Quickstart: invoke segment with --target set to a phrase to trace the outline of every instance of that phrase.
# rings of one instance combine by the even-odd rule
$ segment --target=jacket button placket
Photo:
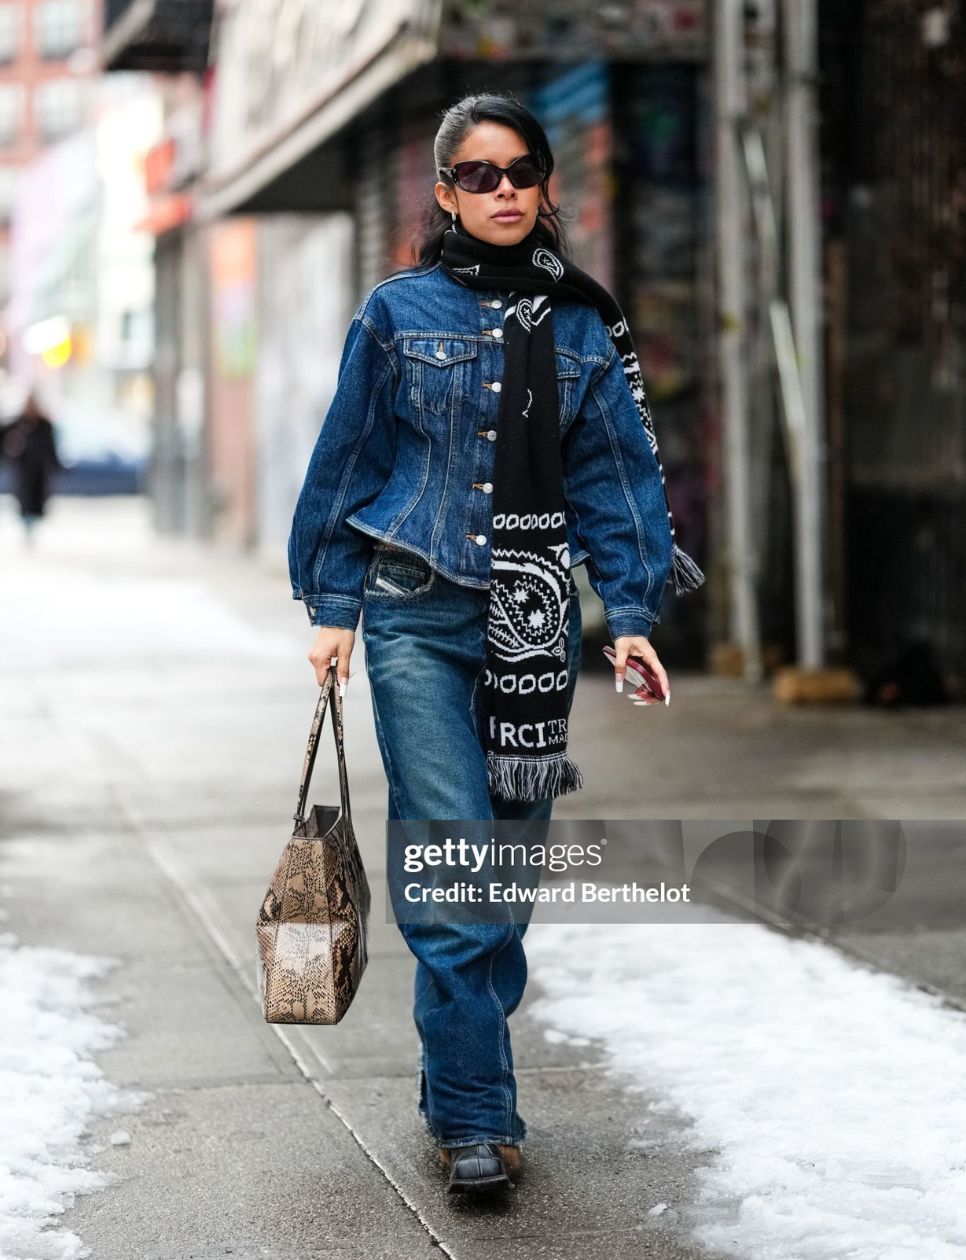
[[[484,312],[487,308],[493,310],[503,310],[503,300],[498,297],[480,299],[481,325],[484,317]],[[490,327],[482,326],[482,335],[491,337],[497,345],[502,341],[503,331],[501,327]],[[492,495],[493,483],[489,480],[470,483],[473,489],[488,495]],[[484,380],[481,385],[496,395],[501,394],[502,386],[501,381]],[[477,430],[479,437],[484,438],[491,443],[495,442],[498,433],[494,428]],[[487,540],[485,535],[466,532],[465,537],[471,539],[479,546],[484,546]]]

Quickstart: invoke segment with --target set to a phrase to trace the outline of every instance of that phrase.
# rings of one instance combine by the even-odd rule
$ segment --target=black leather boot
[[[513,1188],[514,1184],[510,1178],[505,1160],[497,1143],[487,1142],[478,1144],[450,1149],[450,1175],[448,1187],[449,1192],[497,1188]]]

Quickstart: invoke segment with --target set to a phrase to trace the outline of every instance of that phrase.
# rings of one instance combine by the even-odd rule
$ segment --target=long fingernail
[[[347,688],[347,681],[339,681],[339,689],[340,699],[345,697],[346,692]]]
[[[617,692],[620,693],[622,692],[623,679],[623,675],[619,674],[615,674],[615,687]]]

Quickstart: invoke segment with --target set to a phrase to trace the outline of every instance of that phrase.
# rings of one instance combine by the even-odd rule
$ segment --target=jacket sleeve
[[[356,629],[361,614],[363,587],[372,552],[372,541],[345,524],[347,517],[374,499],[389,480],[396,453],[396,420],[394,410],[395,363],[391,352],[365,314],[365,302],[350,324],[340,363],[336,392],[321,427],[296,505],[288,543],[289,568],[293,598],[305,601],[311,625]]]
[[[575,517],[575,531],[589,553],[588,579],[603,603],[605,619],[612,638],[627,635],[649,636],[660,615],[662,596],[671,571],[673,544],[659,469],[617,353],[614,347],[609,360],[592,375],[581,410],[564,433],[562,444],[565,495]]]

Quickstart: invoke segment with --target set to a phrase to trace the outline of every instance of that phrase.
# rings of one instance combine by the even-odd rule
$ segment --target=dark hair
[[[509,92],[485,92],[465,96],[445,110],[434,140],[434,165],[436,169],[453,165],[453,156],[475,125],[485,120],[500,123],[517,131],[526,143],[529,152],[541,161],[546,173],[540,185],[542,200],[535,231],[540,242],[561,253],[568,253],[566,233],[559,217],[560,206],[552,204],[549,194],[549,182],[555,163],[545,131],[534,115]],[[436,262],[440,258],[443,234],[451,224],[451,218],[433,196],[424,213],[420,231],[413,243],[414,264],[421,266]],[[453,183],[447,176],[438,175],[443,182]]]

